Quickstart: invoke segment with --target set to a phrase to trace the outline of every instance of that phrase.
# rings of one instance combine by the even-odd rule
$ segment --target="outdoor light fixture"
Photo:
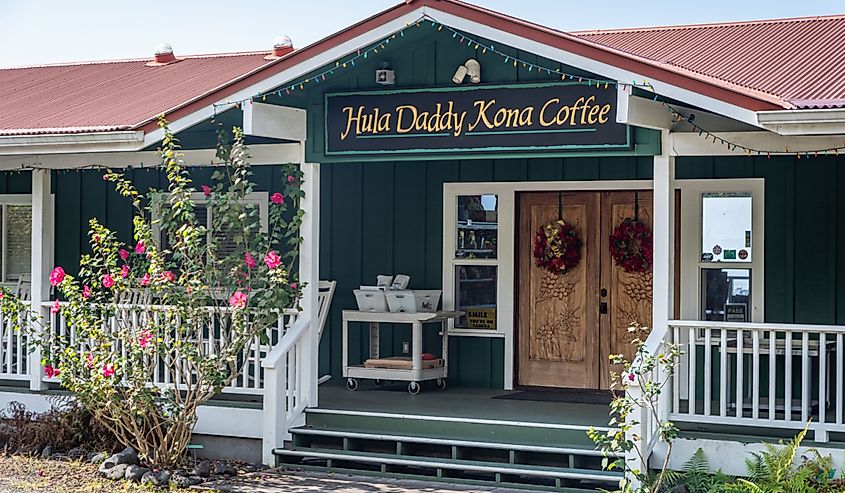
[[[455,84],[462,84],[465,78],[469,76],[471,83],[478,84],[481,80],[481,71],[479,62],[474,59],[470,59],[458,67],[452,79]]]
[[[376,71],[376,83],[383,85],[391,85],[395,84],[395,72],[390,68],[390,63],[385,61],[381,63],[379,67]]]

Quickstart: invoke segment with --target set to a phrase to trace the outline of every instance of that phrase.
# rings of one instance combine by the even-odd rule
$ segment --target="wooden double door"
[[[626,218],[633,217],[636,201],[639,219],[652,227],[652,194],[648,191],[614,191],[610,192],[538,192],[519,195],[517,321],[518,384],[522,386],[581,388],[609,388],[611,367],[608,355],[620,353],[631,359],[634,351],[631,341],[634,336],[627,330],[633,323],[650,328],[652,313],[652,273],[628,273],[615,264],[609,249],[609,238],[614,228]],[[561,275],[553,274],[535,265],[533,254],[533,237],[541,226],[558,218],[560,210],[565,221],[573,224],[582,241],[581,259],[576,267]]]

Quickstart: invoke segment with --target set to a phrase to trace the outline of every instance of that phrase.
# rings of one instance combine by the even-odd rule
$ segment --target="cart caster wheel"
[[[374,383],[377,387],[381,387],[384,383],[381,379],[376,379],[375,378]]]
[[[437,379],[436,382],[436,388],[441,391],[442,391],[446,390],[447,386],[447,384],[446,379]]]
[[[349,391],[354,391],[358,389],[358,383],[357,379],[352,378],[348,378],[347,380],[346,387]]]
[[[419,393],[421,389],[421,387],[419,383],[411,381],[408,385],[408,392],[413,395],[415,395]]]

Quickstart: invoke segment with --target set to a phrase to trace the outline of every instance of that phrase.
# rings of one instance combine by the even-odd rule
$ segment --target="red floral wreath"
[[[653,240],[652,233],[648,226],[637,219],[627,218],[617,226],[609,237],[610,251],[616,263],[625,271],[631,273],[642,273],[650,271],[653,263]]]
[[[580,252],[582,243],[573,225],[566,223],[561,219],[541,226],[535,235],[534,244],[534,256],[536,265],[556,274],[561,274],[575,267],[579,263],[581,256]]]

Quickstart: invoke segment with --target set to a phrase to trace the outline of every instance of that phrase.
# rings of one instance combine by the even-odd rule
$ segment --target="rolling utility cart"
[[[420,381],[436,380],[437,388],[444,391],[446,387],[448,344],[447,321],[462,316],[464,312],[448,311],[413,313],[365,312],[354,310],[343,310],[342,315],[342,344],[343,348],[342,363],[343,377],[347,379],[347,389],[353,391],[358,388],[358,379],[373,379],[378,386],[383,380],[408,381],[408,393],[417,394],[420,390]],[[412,324],[411,358],[379,358],[379,323],[404,324]],[[369,324],[369,358],[360,366],[349,366],[348,358],[349,354],[349,322],[363,322]],[[423,324],[430,325],[436,323],[442,339],[442,358],[430,360],[423,360],[422,345]]]

